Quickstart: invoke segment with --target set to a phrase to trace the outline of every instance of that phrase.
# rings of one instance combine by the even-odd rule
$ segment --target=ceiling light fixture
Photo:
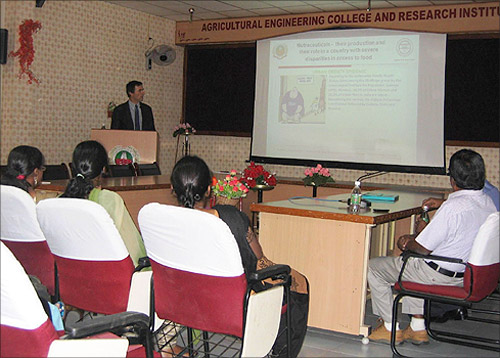
[[[368,4],[367,11],[370,11],[371,9],[371,0],[368,0]]]

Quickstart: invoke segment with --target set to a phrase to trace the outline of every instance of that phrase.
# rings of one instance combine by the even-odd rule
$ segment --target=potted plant
[[[184,135],[183,148],[183,156],[187,156],[190,155],[190,150],[189,135],[194,134],[196,133],[196,129],[193,127],[188,123],[180,123],[174,127],[173,136],[174,137],[181,136],[179,135]],[[177,160],[177,149],[176,151],[175,160]],[[177,148],[178,150],[178,146],[179,140],[178,138],[177,144]]]
[[[272,187],[276,186],[277,182],[275,176],[264,169],[262,165],[257,165],[252,161],[248,167],[244,171],[241,180],[249,189],[263,189],[266,187]]]
[[[240,179],[237,175],[237,170],[231,170],[229,174],[224,177],[226,178],[217,180],[214,176],[212,179],[212,192],[215,198],[215,203],[222,205],[230,205],[237,206],[241,210],[240,203],[242,198],[246,197],[249,190],[240,180]]]
[[[328,168],[324,168],[320,163],[316,167],[308,168],[304,171],[305,176],[302,180],[306,186],[313,186],[313,197],[317,197],[317,187],[322,186],[330,182],[333,183],[334,179],[332,178]]]

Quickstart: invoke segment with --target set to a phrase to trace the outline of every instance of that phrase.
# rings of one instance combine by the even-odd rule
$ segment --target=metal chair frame
[[[424,299],[426,307],[430,307],[432,301],[457,305],[470,309],[474,303],[468,300],[473,293],[472,289],[474,281],[474,272],[471,268],[470,264],[459,259],[432,255],[421,255],[412,252],[407,254],[403,257],[404,262],[399,275],[397,284],[395,287],[400,293],[394,298],[392,317],[392,326],[396,327],[399,310],[399,303],[404,296],[407,296]],[[410,258],[431,259],[434,261],[440,261],[463,264],[470,273],[470,285],[468,290],[469,294],[465,298],[461,299],[431,294],[424,292],[419,292],[405,288],[402,278],[407,263]],[[439,341],[481,349],[490,350],[500,352],[500,340],[476,336],[453,333],[440,330],[432,329],[431,314],[431,309],[426,309],[424,313],[427,333],[432,338]],[[394,329],[391,333],[391,349],[394,355],[398,357],[408,357],[398,352],[395,342],[396,335]],[[500,320],[494,320],[477,317],[468,317],[465,319],[491,324],[500,325]],[[500,312],[496,311],[480,309],[471,309],[476,312],[500,316]],[[488,298],[488,296],[479,301],[480,302]]]

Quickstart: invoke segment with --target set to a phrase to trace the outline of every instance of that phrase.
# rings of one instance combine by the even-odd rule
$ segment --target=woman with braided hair
[[[25,145],[15,147],[9,154],[7,166],[6,170],[1,179],[1,185],[7,185],[14,186],[26,191],[35,199],[35,188],[39,186],[43,178],[43,171],[45,171],[45,160],[43,155],[40,150],[34,147]]]
[[[108,157],[105,149],[99,142],[90,140],[82,142],[77,145],[73,153],[72,164],[74,177],[70,180],[62,197],[88,199],[97,203],[104,207],[109,214],[118,230],[124,242],[134,264],[137,268],[139,262],[139,258],[147,256],[142,238],[135,225],[129,213],[121,196],[114,192],[105,189],[101,189],[101,184],[102,174],[108,169]]]

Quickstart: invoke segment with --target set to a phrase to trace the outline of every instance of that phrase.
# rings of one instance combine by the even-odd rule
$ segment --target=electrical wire
[[[315,202],[319,202],[319,203],[323,202],[327,203],[330,202],[334,202],[347,203],[347,201],[346,200],[334,199],[329,199],[315,198],[303,196],[296,196],[288,199],[288,201],[295,205],[304,206],[312,205],[309,203],[301,203],[297,202],[298,200],[307,199],[312,200]],[[322,205],[325,206],[327,205]]]
[[[387,174],[387,172],[383,171],[377,171],[379,172],[368,173],[361,176],[357,179],[357,181],[361,181],[366,179],[370,179],[384,174]]]

